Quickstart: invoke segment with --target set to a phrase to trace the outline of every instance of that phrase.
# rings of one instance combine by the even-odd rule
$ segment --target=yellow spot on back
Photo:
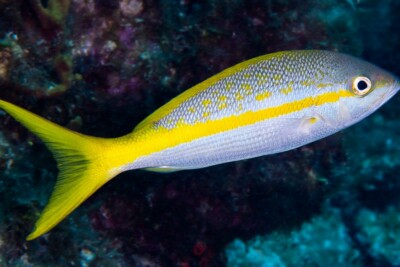
[[[257,84],[261,86],[267,83],[267,81],[265,80],[258,80]]]
[[[232,89],[233,85],[233,83],[231,82],[227,82],[225,87],[227,91],[230,91]]]
[[[243,77],[247,79],[251,77],[252,76],[248,73],[246,73],[242,76],[245,76]]]
[[[227,106],[227,96],[223,95],[222,94],[219,98],[220,103],[221,102],[218,106],[218,109],[221,110],[226,108]]]
[[[270,97],[271,95],[271,93],[267,91],[265,91],[265,92],[257,94],[255,98],[257,101],[261,101]]]
[[[203,115],[204,118],[206,118],[210,116],[210,112],[204,112]]]
[[[273,79],[276,81],[280,81],[282,79],[282,75],[278,74],[274,74],[276,75],[273,75]]]
[[[196,108],[192,106],[190,107],[189,107],[188,111],[191,113],[195,113],[196,109]]]
[[[202,101],[202,105],[205,107],[209,106],[212,102],[210,99],[206,99]]]
[[[285,65],[284,68],[285,72],[289,73],[289,74],[293,72],[293,67],[290,65]]]
[[[253,94],[253,90],[248,90],[247,92],[246,90],[246,95],[250,95]]]
[[[175,126],[176,127],[180,127],[186,125],[186,123],[183,117],[179,118]]]
[[[300,84],[307,87],[312,85],[316,83],[315,82],[311,80],[305,80],[301,82],[300,83]]]
[[[258,85],[262,85],[266,83],[267,83],[267,75],[261,73],[257,73],[256,76],[258,79],[257,83]]]
[[[292,86],[288,86],[288,87],[281,90],[279,91],[282,93],[286,95],[287,95],[293,91],[293,90]]]
[[[242,87],[245,91],[245,94],[248,95],[252,94],[253,92],[253,87],[249,84],[243,84]]]
[[[244,96],[240,93],[238,91],[238,94],[237,92],[235,96],[237,101],[243,100],[244,98]]]
[[[256,73],[256,77],[259,79],[265,79],[266,77],[267,76],[263,73],[260,72]]]
[[[320,83],[315,86],[319,89],[320,89],[334,85],[331,83]]]
[[[247,91],[252,90],[252,86],[249,84],[242,84],[242,86],[241,87],[245,90]]]
[[[226,101],[227,100],[227,96],[223,95],[222,94],[219,98],[220,101]]]
[[[218,106],[219,111],[220,110],[222,110],[226,108],[227,106],[226,102],[222,103]]]

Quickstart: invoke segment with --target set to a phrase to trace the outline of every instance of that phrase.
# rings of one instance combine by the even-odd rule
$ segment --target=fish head
[[[336,69],[336,76],[333,75],[336,80],[335,91],[344,90],[344,92],[337,103],[335,115],[338,125],[342,128],[349,126],[363,119],[374,112],[396,94],[400,88],[400,81],[398,77],[377,66],[365,61],[346,55],[342,55],[341,64],[340,69]]]

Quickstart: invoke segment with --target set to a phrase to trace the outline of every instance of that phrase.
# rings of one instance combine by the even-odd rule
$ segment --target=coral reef
[[[383,212],[376,212],[366,209],[362,209],[354,215],[358,229],[357,236],[349,234],[350,228],[343,220],[339,210],[335,208],[330,207],[321,215],[305,223],[301,227],[288,233],[276,231],[264,236],[259,236],[247,242],[237,239],[226,247],[227,265],[235,267],[248,266],[265,266],[272,267],[297,266],[398,266],[400,261],[399,254],[400,243],[398,239],[398,229],[400,220],[399,209],[392,206]],[[357,238],[358,242],[354,240],[350,237]]]
[[[400,144],[397,140],[399,106],[392,101],[371,118],[340,134],[296,150],[281,154],[199,170],[167,174],[158,174],[140,171],[124,173],[104,187],[59,226],[43,237],[31,242],[24,240],[37,216],[46,202],[55,181],[56,164],[44,146],[16,122],[0,111],[0,266],[224,266],[279,266],[288,265],[296,259],[319,266],[336,263],[345,266],[399,266],[397,254],[398,192],[400,185],[396,174],[400,159]],[[11,101],[55,122],[87,134],[110,137],[126,134],[147,115],[174,96],[210,76],[236,63],[254,56],[287,49],[325,49],[342,51],[362,57],[399,74],[400,55],[397,50],[400,39],[398,30],[400,2],[367,0],[352,1],[238,0],[181,1],[129,0],[110,1],[100,0],[56,0],[42,1],[2,0],[0,4],[0,98]]]
[[[314,218],[309,222],[303,224],[300,228],[289,233],[279,232],[274,232],[264,237],[257,237],[246,243],[240,240],[236,240],[229,245],[226,249],[227,259],[227,265],[232,267],[251,266],[266,266],[270,267],[299,266],[363,266],[359,252],[353,248],[345,226],[341,222],[340,212],[336,210],[331,210],[322,215]]]
[[[398,207],[389,206],[385,212],[377,213],[367,209],[361,210],[357,217],[358,225],[361,229],[360,234],[361,232],[360,238],[369,241],[371,253],[374,258],[384,258],[393,266],[400,266],[400,256],[398,252],[400,249],[400,242],[398,238],[399,234],[400,218],[400,211]]]

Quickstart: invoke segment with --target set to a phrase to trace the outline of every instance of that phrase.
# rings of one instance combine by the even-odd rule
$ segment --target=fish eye
[[[364,96],[365,95],[369,92],[371,91],[372,85],[371,81],[369,78],[362,76],[358,77],[356,77],[353,81],[352,88],[354,93],[360,96]]]

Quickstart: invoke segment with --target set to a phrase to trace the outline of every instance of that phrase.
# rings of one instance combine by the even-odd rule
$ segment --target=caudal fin
[[[59,171],[58,178],[53,192],[47,205],[37,221],[34,230],[27,238],[27,240],[32,240],[47,232],[55,226],[70,213],[99,188],[116,175],[119,173],[109,164],[105,154],[111,140],[86,136],[62,127],[8,102],[0,100],[0,107],[35,134],[46,144],[53,154],[57,162]]]

